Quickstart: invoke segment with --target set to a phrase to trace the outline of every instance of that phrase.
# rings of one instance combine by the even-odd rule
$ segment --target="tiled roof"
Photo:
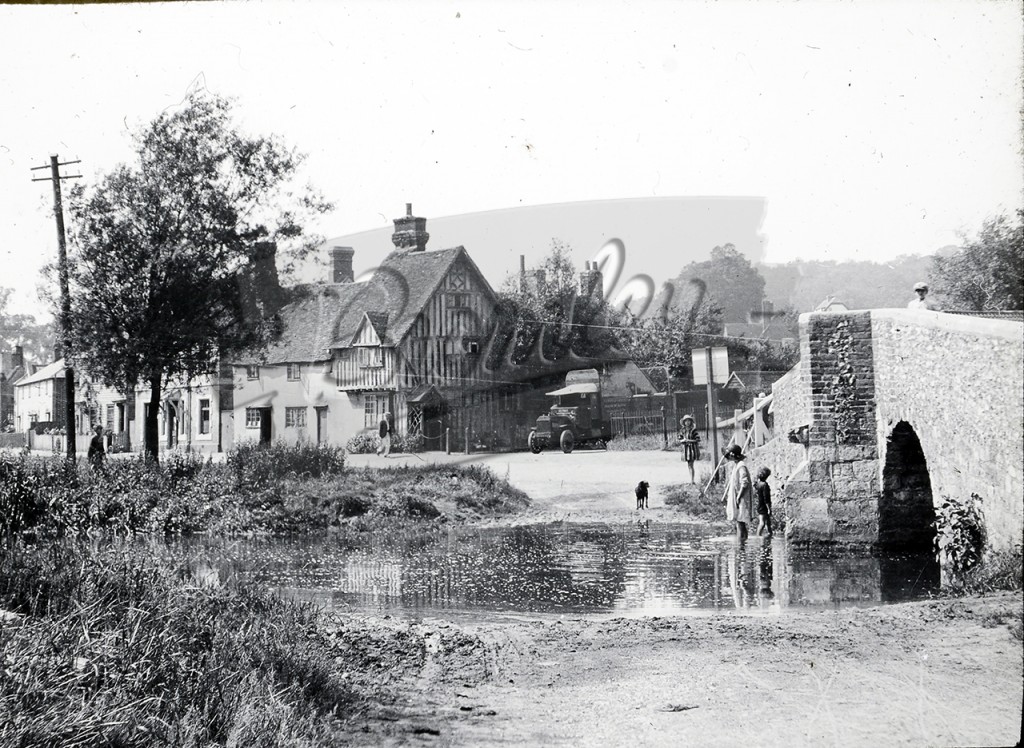
[[[253,355],[253,360],[261,359],[270,364],[327,361],[330,357],[330,347],[337,334],[340,320],[358,306],[356,302],[363,292],[365,284],[312,284],[289,289],[289,293],[296,298],[281,309],[278,314],[281,320],[281,335],[268,346],[264,357]]]
[[[396,250],[389,254],[366,283],[359,299],[341,321],[333,347],[348,347],[358,331],[364,311],[388,315],[386,329],[381,337],[382,345],[395,346],[399,344],[457,259],[462,256],[475,268],[474,264],[463,247],[431,251]],[[376,331],[381,333],[376,321],[371,317]]]
[[[396,250],[389,254],[367,282],[342,284],[311,284],[288,290],[296,298],[280,310],[281,334],[267,349],[264,356],[253,354],[238,357],[238,362],[262,360],[266,363],[309,362],[329,360],[331,348],[350,346],[366,315],[385,346],[398,345],[456,260],[462,257],[476,270],[475,265],[462,246],[455,248],[431,251]],[[493,302],[497,301],[488,285],[484,287]]]
[[[33,374],[22,378],[17,381],[17,386],[21,386],[34,383],[56,378],[64,379],[65,366],[64,359],[62,358],[45,366]]]

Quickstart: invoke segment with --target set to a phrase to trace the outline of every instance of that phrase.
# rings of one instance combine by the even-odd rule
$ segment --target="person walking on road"
[[[88,462],[95,468],[99,468],[103,463],[105,458],[105,450],[103,436],[103,426],[95,426],[95,435],[91,440],[87,455]]]
[[[687,463],[691,480],[691,484],[695,483],[695,478],[694,463],[700,458],[699,439],[699,432],[696,428],[696,423],[693,415],[686,415],[680,421],[680,430],[677,438],[682,445],[682,452],[681,459]]]
[[[391,446],[391,433],[392,429],[390,421],[391,413],[386,411],[379,422],[379,434],[380,442],[376,453],[385,457],[389,457]]]
[[[742,462],[746,459],[740,446],[735,444],[724,451],[724,458],[734,465],[725,490],[725,498],[727,519],[736,523],[737,538],[741,543],[748,538],[748,527],[753,521],[753,486],[749,470]]]

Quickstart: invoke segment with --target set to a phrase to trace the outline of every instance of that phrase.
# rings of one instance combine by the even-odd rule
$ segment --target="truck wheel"
[[[534,454],[539,454],[542,450],[543,447],[540,441],[536,436],[535,432],[531,432],[528,437],[528,443],[530,451]]]
[[[567,430],[568,431],[563,431],[560,437],[560,446],[563,452],[567,454],[572,452],[575,445],[575,439],[573,433]]]

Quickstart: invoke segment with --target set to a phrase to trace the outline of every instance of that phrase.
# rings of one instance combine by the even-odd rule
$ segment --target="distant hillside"
[[[865,261],[797,261],[779,265],[760,265],[757,269],[765,280],[765,296],[778,308],[792,306],[799,312],[811,311],[829,295],[852,309],[887,308],[903,307],[913,296],[913,285],[919,281],[927,281],[932,263],[932,256],[907,255],[893,258],[889,263],[877,263]]]

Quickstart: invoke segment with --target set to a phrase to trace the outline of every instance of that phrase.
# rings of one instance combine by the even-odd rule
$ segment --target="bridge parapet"
[[[776,433],[785,438],[781,425],[805,420],[808,427],[803,468],[793,469],[799,450],[776,440],[754,454],[758,464],[782,463],[789,538],[796,544],[827,543],[862,547],[920,544],[927,540],[924,529],[944,495],[965,498],[975,492],[983,497],[991,548],[1005,548],[1021,542],[1024,534],[1024,462],[1020,459],[1024,438],[1024,323],[911,310],[875,310],[804,314],[801,318],[801,363],[774,394]]]

